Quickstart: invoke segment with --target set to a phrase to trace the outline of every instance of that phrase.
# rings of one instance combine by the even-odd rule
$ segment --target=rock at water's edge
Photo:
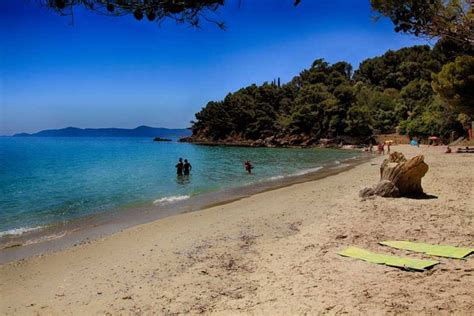
[[[173,140],[164,138],[156,137],[152,140],[158,142],[170,142]]]

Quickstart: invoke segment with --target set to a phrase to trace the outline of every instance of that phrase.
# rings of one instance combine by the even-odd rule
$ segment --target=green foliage
[[[455,130],[459,131],[460,127],[456,119],[456,115],[445,108],[442,101],[435,97],[427,106],[421,109],[419,114],[413,116],[408,120],[401,121],[399,127],[400,131],[411,136],[418,135],[439,135],[442,137],[449,137],[450,131]]]
[[[433,76],[432,88],[433,88],[445,102],[453,108],[470,115],[474,115],[474,57],[465,55],[457,57],[454,62],[449,63],[443,66],[442,70],[437,74]]]
[[[431,71],[439,71],[439,68],[433,59],[432,52],[429,46],[416,46],[408,48],[403,48],[395,52],[390,50],[381,56],[365,60],[360,64],[359,69],[355,74],[355,80],[359,80],[369,84],[381,87],[382,89],[391,88],[400,89],[413,80],[418,79],[431,80]]]
[[[471,0],[371,0],[371,4],[373,9],[382,15],[391,19],[395,26],[395,31],[407,33],[430,38],[447,38],[458,43],[460,45],[467,47],[472,46],[474,39],[472,28],[472,22],[473,16]]]
[[[309,69],[305,69],[288,83],[281,85],[265,83],[259,86],[251,85],[227,96],[221,102],[210,102],[197,115],[193,127],[195,135],[216,140],[231,138],[254,140],[274,135],[278,137],[301,134],[316,138],[336,137],[346,135],[366,138],[375,132],[386,133],[398,131],[404,134],[423,136],[435,135],[448,135],[451,130],[462,131],[462,126],[458,119],[459,111],[446,109],[445,100],[450,90],[468,97],[467,93],[472,93],[472,79],[459,81],[460,77],[465,78],[467,72],[472,74],[471,60],[459,59],[446,70],[442,65],[455,59],[459,46],[444,40],[432,49],[428,46],[416,46],[388,52],[381,56],[365,60],[360,65],[359,69],[353,73],[351,65],[345,62],[338,62],[332,65],[321,59],[315,60]],[[442,70],[438,77],[445,97],[439,98],[432,89],[432,75]],[[463,104],[472,104],[473,97],[469,100],[464,100]],[[446,78],[457,78],[450,81]]]
[[[471,123],[473,119],[471,117],[464,113],[460,113],[457,117],[457,121],[461,124],[463,128],[467,130],[471,127]]]

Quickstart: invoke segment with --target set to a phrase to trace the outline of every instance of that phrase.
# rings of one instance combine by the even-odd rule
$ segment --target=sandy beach
[[[422,183],[426,193],[435,197],[430,199],[395,199],[377,198],[362,200],[358,195],[359,189],[377,183],[383,157],[379,156],[348,171],[316,181],[308,182],[262,193],[226,204],[191,213],[174,216],[131,228],[95,241],[86,242],[59,252],[46,254],[0,266],[0,315],[36,314],[139,314],[211,313],[222,314],[314,314],[318,313],[409,314],[474,314],[474,254],[464,260],[436,258],[442,263],[425,272],[410,272],[338,256],[337,252],[349,246],[357,246],[377,252],[417,258],[433,258],[425,255],[379,246],[377,242],[385,240],[405,240],[474,247],[474,156],[470,154],[442,154],[446,147],[426,147],[393,146],[391,151],[401,151],[408,157],[423,153],[430,168]]]

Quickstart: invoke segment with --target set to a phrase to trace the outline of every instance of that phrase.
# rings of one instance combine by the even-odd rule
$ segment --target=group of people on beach
[[[380,155],[385,155],[386,149],[385,151],[385,147],[387,150],[387,154],[390,154],[391,144],[390,142],[384,143],[385,142],[381,142],[377,144],[377,153]],[[370,144],[368,148],[365,148],[365,151],[368,152],[372,153],[374,150],[374,145],[372,144]]]
[[[189,175],[191,170],[192,170],[192,166],[188,160],[186,159],[185,158],[183,163],[183,158],[179,158],[179,160],[176,166],[175,166],[177,170],[177,175],[180,176],[185,175]]]
[[[385,143],[381,142],[378,145],[377,151],[379,155],[385,155],[385,146],[387,149],[387,154],[390,154],[390,150],[391,144],[390,142]]]

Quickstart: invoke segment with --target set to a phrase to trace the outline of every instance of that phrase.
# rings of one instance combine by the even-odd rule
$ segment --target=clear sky
[[[323,58],[332,63],[342,60],[348,61],[356,68],[363,59],[383,54],[386,50],[427,43],[409,36],[395,33],[390,21],[384,19],[374,22],[369,0],[303,0],[299,7],[293,7],[292,0],[242,0],[240,8],[237,0],[227,0],[224,8],[217,13],[217,18],[226,22],[227,30],[223,31],[211,24],[203,24],[201,29],[195,29],[170,21],[160,24],[135,20],[131,17],[107,17],[80,10],[75,10],[75,22],[72,27],[70,17],[62,17],[38,5],[35,0],[0,0],[0,135],[8,135],[19,132],[32,132],[50,128],[74,127],[120,127],[131,128],[141,125],[168,127],[187,127],[194,116],[208,101],[222,99],[227,93],[253,83],[260,84],[280,76],[283,83],[288,81],[318,58]]]

